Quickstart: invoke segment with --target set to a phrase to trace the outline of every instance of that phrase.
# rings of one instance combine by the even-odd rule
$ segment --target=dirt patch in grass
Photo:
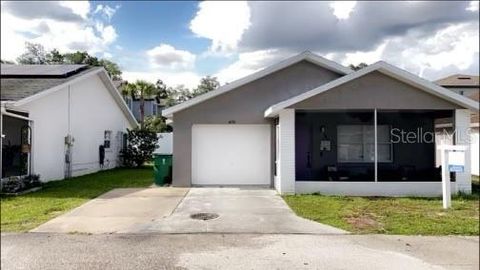
[[[452,201],[452,208],[447,210],[442,209],[442,198],[409,198],[367,197],[324,196],[318,195],[296,195],[282,196],[296,214],[307,219],[337,227],[355,233],[378,233],[412,235],[479,235],[479,194],[455,196]]]
[[[364,215],[347,217],[345,218],[346,222],[352,226],[355,230],[356,231],[378,231],[383,230],[383,225],[372,217],[372,216]]]

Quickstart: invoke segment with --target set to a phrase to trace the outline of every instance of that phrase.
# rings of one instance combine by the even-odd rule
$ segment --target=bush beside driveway
[[[16,231],[27,231],[36,227],[41,224],[98,196],[114,188],[147,187],[153,183],[152,167],[144,167],[137,169],[115,169],[77,177],[66,180],[49,182],[44,184],[42,190],[32,193],[14,197],[6,196],[1,197],[1,232]]]

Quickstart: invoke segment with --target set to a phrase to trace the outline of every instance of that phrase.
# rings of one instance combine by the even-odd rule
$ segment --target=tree
[[[64,55],[65,63],[72,64],[86,64],[94,66],[98,66],[98,59],[95,57],[90,56],[87,52],[83,51],[84,52],[77,51],[73,53],[65,53]]]
[[[49,53],[46,53],[42,45],[26,42],[26,52],[16,59],[19,64],[84,64],[92,66],[103,66],[109,75],[114,80],[121,80],[121,75],[122,73],[118,64],[106,59],[98,59],[97,57],[89,55],[86,51],[78,51],[71,53],[65,53],[63,54],[56,49],[52,49]]]
[[[178,85],[175,87],[168,87],[166,90],[167,94],[166,103],[165,105],[168,107],[184,102],[192,98],[193,97],[193,93],[187,88],[183,85]]]
[[[149,98],[154,97],[158,94],[158,90],[156,86],[153,84],[143,80],[138,80],[134,83],[129,83],[124,87],[123,94],[131,95],[134,98],[140,99],[140,122],[142,129],[144,126],[144,112],[145,98]]]
[[[123,79],[121,77],[122,73],[118,65],[110,60],[102,59],[98,61],[98,66],[103,66],[109,75],[112,79],[113,80],[119,80]]]
[[[158,97],[161,99],[167,99],[168,97],[168,88],[164,82],[160,79],[159,78],[155,84],[155,85],[158,90]]]
[[[46,54],[43,45],[27,42],[26,41],[25,46],[26,52],[21,55],[17,58],[17,62],[20,64],[46,64]]]
[[[355,71],[357,71],[363,68],[369,66],[366,63],[362,62],[357,65],[350,64],[349,67],[351,69]]]
[[[220,86],[220,84],[217,79],[216,77],[207,76],[203,78],[202,78],[199,85],[194,89],[193,93],[193,97],[209,92],[213,90],[214,90]]]
[[[53,49],[47,54],[46,55],[46,63],[51,64],[63,64],[65,59],[64,60],[64,55],[60,53],[57,49]]]
[[[139,167],[143,165],[147,161],[152,159],[152,155],[156,148],[158,139],[156,133],[152,131],[140,128],[141,129],[137,128],[130,130],[127,129],[127,146],[121,153],[123,160],[124,165],[130,167],[134,166]]]
[[[168,126],[165,121],[166,120],[164,117],[156,116],[152,116],[154,115],[145,117],[144,124],[144,129],[146,129],[152,131],[156,133],[162,132],[166,132],[171,131],[171,127]]]

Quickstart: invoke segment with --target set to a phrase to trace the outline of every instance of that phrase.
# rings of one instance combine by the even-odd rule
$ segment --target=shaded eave
[[[63,89],[71,85],[86,79],[90,78],[91,76],[98,75],[105,86],[113,97],[117,104],[120,108],[129,122],[133,127],[137,127],[138,123],[124,101],[120,94],[116,89],[110,77],[104,68],[97,68],[90,71],[81,76],[61,84],[24,98],[17,101],[2,101],[2,105],[8,106],[12,108],[22,106],[43,97],[47,96]]]
[[[475,101],[438,85],[399,68],[382,61],[380,61],[358,71],[354,72],[313,89],[302,94],[276,104],[268,108],[264,113],[264,117],[276,117],[281,110],[303,101],[319,94],[321,94],[346,83],[361,77],[374,71],[377,71],[410,85],[436,96],[458,105],[466,109],[477,111],[479,110],[479,104]]]
[[[275,72],[300,62],[303,61],[307,61],[314,64],[340,74],[343,75],[354,72],[352,70],[337,63],[317,55],[308,51],[302,53],[289,58],[259,71],[223,86],[217,89],[194,98],[182,103],[163,110],[161,114],[165,117],[170,118],[177,112],[183,110],[227,92],[238,88],[244,85],[264,77]]]

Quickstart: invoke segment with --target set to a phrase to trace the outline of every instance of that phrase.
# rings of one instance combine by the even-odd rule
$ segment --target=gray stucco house
[[[456,128],[460,130],[468,129],[470,110],[478,111],[478,103],[474,101],[384,62],[380,61],[358,71],[353,71],[341,65],[309,52],[305,52],[181,104],[163,110],[162,115],[173,120],[173,186],[209,185],[261,185],[274,187],[281,193],[312,193],[362,195],[413,195],[428,196],[441,194],[440,171],[435,162],[436,149],[434,132],[436,119],[451,118]],[[467,159],[465,172],[454,174],[451,191],[471,192],[470,165]],[[454,140],[456,144],[469,145],[457,132]]]

